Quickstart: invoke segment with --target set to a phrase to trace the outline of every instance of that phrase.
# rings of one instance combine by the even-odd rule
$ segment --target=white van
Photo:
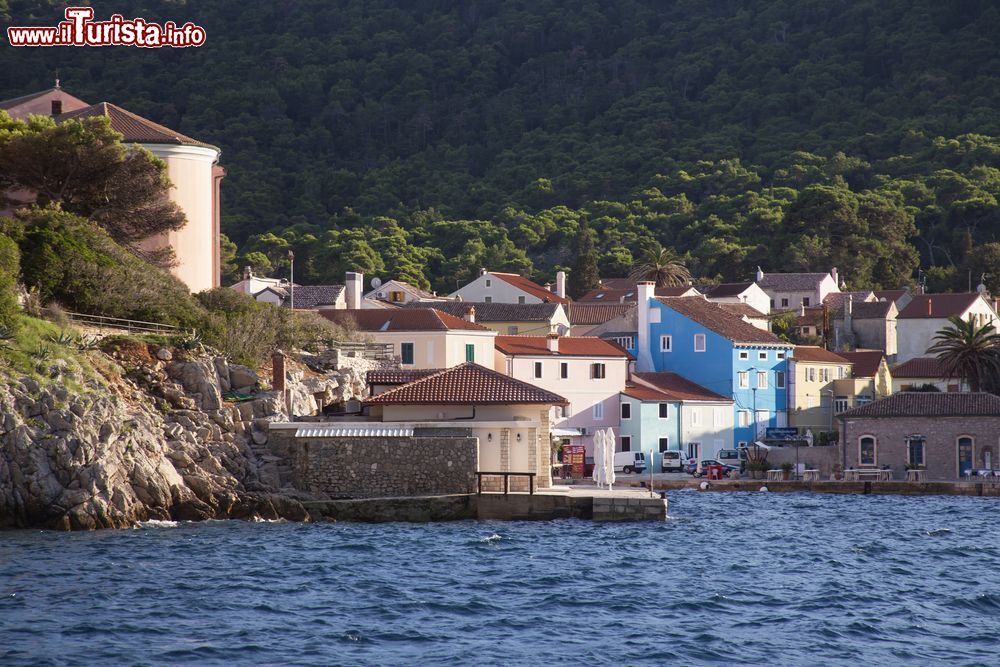
[[[633,472],[642,473],[646,468],[645,454],[642,452],[630,452],[616,452],[614,455],[614,468],[615,472],[621,472],[625,474],[629,474]]]
[[[687,459],[683,451],[677,450],[666,450],[661,452],[662,460],[661,468],[663,472],[683,472]]]
[[[717,452],[716,458],[720,463],[730,465],[735,467],[742,471],[746,468],[746,449],[722,449]]]

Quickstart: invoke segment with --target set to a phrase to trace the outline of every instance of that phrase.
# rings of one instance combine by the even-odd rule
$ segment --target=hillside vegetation
[[[48,87],[56,70],[68,90],[93,103],[105,99],[222,148],[225,167],[223,229],[236,243],[226,245],[229,272],[244,262],[283,276],[288,248],[296,253],[296,277],[304,281],[339,281],[349,268],[449,291],[483,266],[524,272],[541,280],[573,262],[573,240],[582,224],[595,230],[601,274],[623,276],[641,253],[660,244],[677,249],[697,277],[747,279],[758,264],[769,270],[838,268],[852,288],[913,282],[922,266],[932,289],[966,288],[969,273],[1000,289],[1000,53],[1000,7],[987,0],[788,0],[555,2],[338,0],[181,2],[121,0],[113,10],[151,20],[193,21],[207,28],[207,45],[199,49],[5,49],[4,92],[12,96]],[[16,24],[54,24],[62,15],[55,2],[0,0],[0,12]]]

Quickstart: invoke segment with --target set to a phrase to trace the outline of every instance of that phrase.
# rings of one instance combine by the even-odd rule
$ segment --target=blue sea
[[[1000,665],[1000,500],[986,498],[853,496],[684,492],[670,494],[670,519],[662,523],[603,524],[574,520],[543,522],[464,522],[429,524],[154,523],[132,530],[69,534],[43,531],[0,532],[0,664],[7,665],[764,665]]]

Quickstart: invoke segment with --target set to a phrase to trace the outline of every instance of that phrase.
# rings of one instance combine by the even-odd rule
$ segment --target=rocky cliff
[[[145,520],[195,520],[218,518],[310,519],[295,490],[278,488],[280,462],[266,452],[268,422],[287,420],[285,400],[276,393],[259,390],[259,381],[251,369],[230,365],[224,358],[125,341],[106,349],[115,370],[104,380],[90,379],[83,383],[62,365],[52,365],[44,382],[29,378],[0,383],[0,528],[38,526],[69,530],[128,527]],[[363,392],[362,368],[350,367],[305,378],[293,372],[289,386],[293,411],[316,410],[316,399],[351,399]],[[232,390],[249,399],[234,403],[223,398]]]

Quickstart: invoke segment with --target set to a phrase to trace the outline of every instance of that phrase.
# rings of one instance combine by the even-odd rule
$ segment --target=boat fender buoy
[[[768,492],[769,490],[767,486],[765,485],[766,486],[762,486],[759,490],[759,492]]]
[[[706,481],[702,481],[700,485],[700,490],[705,490],[709,488],[710,484]]]

